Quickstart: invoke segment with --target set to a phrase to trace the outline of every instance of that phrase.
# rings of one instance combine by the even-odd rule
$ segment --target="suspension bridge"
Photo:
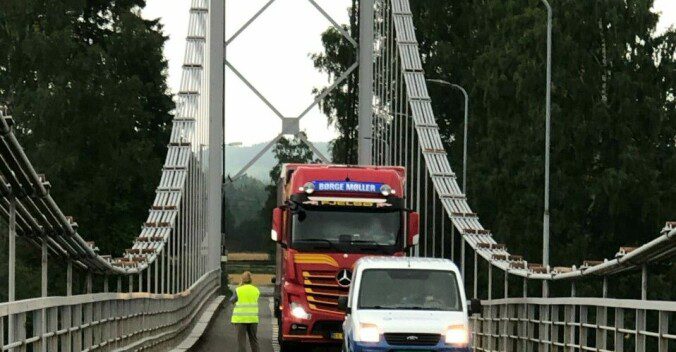
[[[137,237],[121,258],[100,254],[95,243],[87,241],[86,229],[80,230],[74,216],[66,216],[50,194],[49,176],[40,174],[24,152],[14,132],[12,118],[4,114],[0,120],[0,210],[8,225],[9,267],[9,301],[0,305],[0,345],[3,351],[134,351],[235,350],[221,305],[220,288],[222,284],[221,257],[224,236],[221,232],[223,170],[224,72],[228,68],[284,122],[278,136],[267,145],[261,155],[285,135],[296,135],[309,145],[321,160],[328,161],[299,130],[299,121],[344,79],[359,72],[360,163],[407,167],[406,206],[421,213],[420,243],[411,255],[450,258],[458,262],[470,296],[483,299],[483,313],[472,317],[473,348],[477,351],[649,351],[668,352],[676,350],[676,301],[648,301],[648,266],[673,259],[676,249],[676,222],[667,222],[663,229],[655,229],[655,239],[641,246],[612,249],[608,259],[587,261],[571,267],[542,265],[509,251],[508,244],[498,243],[469,205],[444,148],[427,89],[409,0],[378,0],[362,2],[360,14],[360,38],[353,38],[313,0],[307,0],[354,45],[358,60],[296,117],[283,116],[226,58],[227,46],[252,24],[276,0],[270,0],[230,38],[225,38],[225,0],[191,0],[184,64],[173,127],[155,199]],[[16,245],[19,236],[42,254],[41,297],[16,301]],[[614,277],[634,272],[642,297],[610,298],[609,287]],[[48,261],[66,262],[66,296],[56,296],[48,292]],[[260,334],[264,352],[275,349],[276,327],[271,317],[271,301],[262,300],[263,321]],[[603,293],[597,297],[577,297],[575,284],[581,280],[596,283]],[[556,281],[570,286],[569,297],[550,297],[548,287]],[[73,293],[73,272],[85,276],[85,293]],[[542,295],[528,297],[528,286],[542,287]],[[509,291],[516,279],[523,283],[520,292]],[[254,159],[232,178],[240,177],[254,163]],[[500,275],[505,285],[494,285]]]

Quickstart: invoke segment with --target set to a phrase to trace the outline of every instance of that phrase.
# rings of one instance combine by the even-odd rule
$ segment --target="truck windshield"
[[[368,269],[363,272],[360,280],[359,309],[423,310],[446,311],[461,311],[462,307],[456,275],[452,271],[409,269]]]
[[[398,210],[366,209],[362,208],[356,209],[342,208],[338,209],[330,208],[309,208],[300,210],[293,215],[292,230],[292,247],[301,250],[320,250],[353,253],[379,253],[392,254],[401,251],[403,242],[400,235],[402,231],[402,212]]]

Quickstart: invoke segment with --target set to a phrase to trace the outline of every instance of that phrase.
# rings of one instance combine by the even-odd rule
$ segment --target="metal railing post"
[[[489,301],[492,300],[492,272],[493,270],[492,261],[488,261],[488,281],[487,285],[488,289],[488,293],[487,298]]]
[[[545,188],[544,201],[543,224],[543,265],[546,269],[549,265],[550,253],[550,162],[551,140],[551,107],[552,65],[552,8],[547,0],[542,0],[547,9],[547,63],[546,78],[547,82],[546,91],[546,118],[545,168]],[[548,297],[548,281],[543,281],[543,296]]]
[[[48,252],[47,241],[44,237],[41,244],[41,297],[48,297]],[[38,336],[41,336],[40,342],[40,346],[37,348],[42,352],[47,352],[47,339],[44,337],[47,332],[47,323],[48,319],[47,314],[47,309],[42,309],[40,313],[40,323],[35,325],[37,328],[39,324]]]
[[[154,275],[154,279],[153,292],[156,293],[160,293],[158,284],[159,274],[159,262],[160,258],[157,254],[155,258],[154,271],[155,269]]]
[[[466,282],[465,277],[466,279],[465,271],[466,273],[465,266],[466,259],[465,256],[465,250],[466,244],[464,238],[464,234],[460,233],[461,247],[461,275],[464,283]]]
[[[643,264],[641,273],[642,271],[641,280],[642,278],[641,285],[641,299],[643,300],[647,300],[648,278],[647,264]]]
[[[92,275],[90,271],[89,270],[86,274],[86,292],[87,294],[91,294],[92,293],[93,285],[92,279]]]
[[[669,340],[667,336],[666,336],[669,332],[669,312],[663,311],[659,311],[658,342],[658,352],[669,352]]]
[[[8,244],[9,248],[8,259],[8,302],[13,302],[15,299],[15,272],[16,266],[16,199],[13,193],[8,196],[9,200],[9,212],[8,235]],[[16,318],[14,314],[8,314],[8,342],[10,343],[15,342],[15,320]]]
[[[504,298],[509,298],[509,292],[508,294],[509,288],[509,270],[505,270],[504,273]]]
[[[73,266],[72,259],[69,258],[67,261],[67,270],[66,281],[67,279],[66,286],[66,295],[68,296],[72,296],[73,292]]]
[[[624,329],[624,309],[620,308],[615,308],[615,320],[614,343],[614,348],[615,352],[624,352],[624,338],[625,334],[620,330]]]
[[[478,298],[478,254],[476,250],[474,252],[474,267],[473,276],[474,274],[473,283],[473,298]]]
[[[48,252],[47,241],[43,237],[41,248],[41,297],[48,297]]]

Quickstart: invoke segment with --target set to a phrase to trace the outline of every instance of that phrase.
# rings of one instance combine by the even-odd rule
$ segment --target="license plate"
[[[331,333],[331,339],[340,340],[344,339],[343,338],[343,333]]]

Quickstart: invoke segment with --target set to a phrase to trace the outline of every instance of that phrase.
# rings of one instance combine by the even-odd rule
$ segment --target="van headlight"
[[[374,324],[360,323],[359,328],[355,337],[357,341],[371,343],[378,343],[380,340],[380,330],[378,326]]]
[[[310,314],[299,304],[293,301],[290,305],[290,309],[291,313],[292,316],[298,319],[303,319],[307,320],[311,319],[311,314]]]
[[[450,345],[457,346],[466,346],[469,341],[469,336],[468,329],[463,325],[455,325],[448,328],[445,333],[445,342]]]

